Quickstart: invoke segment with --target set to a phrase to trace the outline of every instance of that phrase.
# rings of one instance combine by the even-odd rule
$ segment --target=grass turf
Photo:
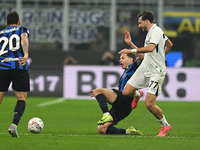
[[[7,130],[11,123],[13,115],[13,112],[16,101],[14,97],[5,97],[0,107],[0,144],[2,150],[18,149],[23,150],[27,149],[48,150],[54,149],[81,150],[116,149],[152,150],[156,149],[169,150],[189,150],[187,149],[196,150],[200,148],[200,121],[199,117],[200,113],[200,102],[162,102],[158,101],[157,104],[161,109],[172,126],[172,129],[166,137],[156,137],[160,129],[160,125],[151,113],[145,107],[144,101],[140,101],[139,106],[125,119],[118,123],[117,128],[126,128],[132,125],[133,126],[139,129],[143,132],[144,136],[118,135],[101,135],[97,133],[97,121],[103,116],[96,101],[90,100],[68,100],[64,101],[54,100],[57,98],[43,98],[29,97],[27,101],[27,107],[18,127],[19,138],[11,138],[7,131]],[[37,134],[30,133],[27,128],[28,120],[33,117],[40,117],[45,123],[44,129],[41,133]],[[59,102],[57,103],[51,104],[41,107],[37,105],[47,102]]]

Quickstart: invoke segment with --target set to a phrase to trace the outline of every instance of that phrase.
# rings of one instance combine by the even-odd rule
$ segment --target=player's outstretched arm
[[[122,50],[118,52],[118,54],[125,53],[132,53],[130,49],[122,49]]]
[[[124,40],[131,48],[136,49],[137,47],[132,41],[130,34],[126,29],[124,32],[125,37]]]
[[[155,48],[156,47],[155,44],[150,44],[144,47],[133,49],[124,49],[119,52],[118,53],[118,54],[125,53],[134,53],[132,54],[141,53],[145,53],[152,52]]]
[[[125,38],[124,39],[127,44],[133,49],[137,49],[138,48],[132,41],[130,34],[130,31],[129,33],[126,29],[124,32]],[[143,59],[144,57],[145,56],[141,53],[136,54],[138,55],[140,59]]]

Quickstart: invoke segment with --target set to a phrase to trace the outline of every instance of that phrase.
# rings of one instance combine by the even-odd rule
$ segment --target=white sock
[[[164,115],[163,114],[163,118],[159,120],[158,120],[163,127],[168,127],[169,125],[169,124],[166,119]]]
[[[104,113],[102,114],[104,115],[110,115],[110,113],[108,112]]]
[[[140,97],[140,93],[137,89],[135,93],[135,94],[129,96],[137,98]]]
[[[130,133],[126,128],[126,135],[129,135]]]

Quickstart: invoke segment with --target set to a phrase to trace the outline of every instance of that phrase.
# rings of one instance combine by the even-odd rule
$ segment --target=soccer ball
[[[44,125],[43,121],[39,118],[37,117],[33,117],[35,118],[30,119],[28,123],[28,130],[33,133],[38,133],[42,131],[44,126]]]

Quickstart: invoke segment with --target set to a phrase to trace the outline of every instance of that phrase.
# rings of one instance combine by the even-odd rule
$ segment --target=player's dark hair
[[[127,53],[127,55],[129,58],[133,58],[134,61],[135,58],[135,54],[129,53]]]
[[[8,25],[13,24],[17,24],[19,20],[19,16],[17,12],[14,11],[14,12],[9,13],[7,16],[7,23]]]
[[[142,11],[144,12],[140,12],[137,16],[137,20],[141,17],[143,18],[141,18],[143,21],[148,20],[152,23],[154,22],[154,15],[152,11]]]

